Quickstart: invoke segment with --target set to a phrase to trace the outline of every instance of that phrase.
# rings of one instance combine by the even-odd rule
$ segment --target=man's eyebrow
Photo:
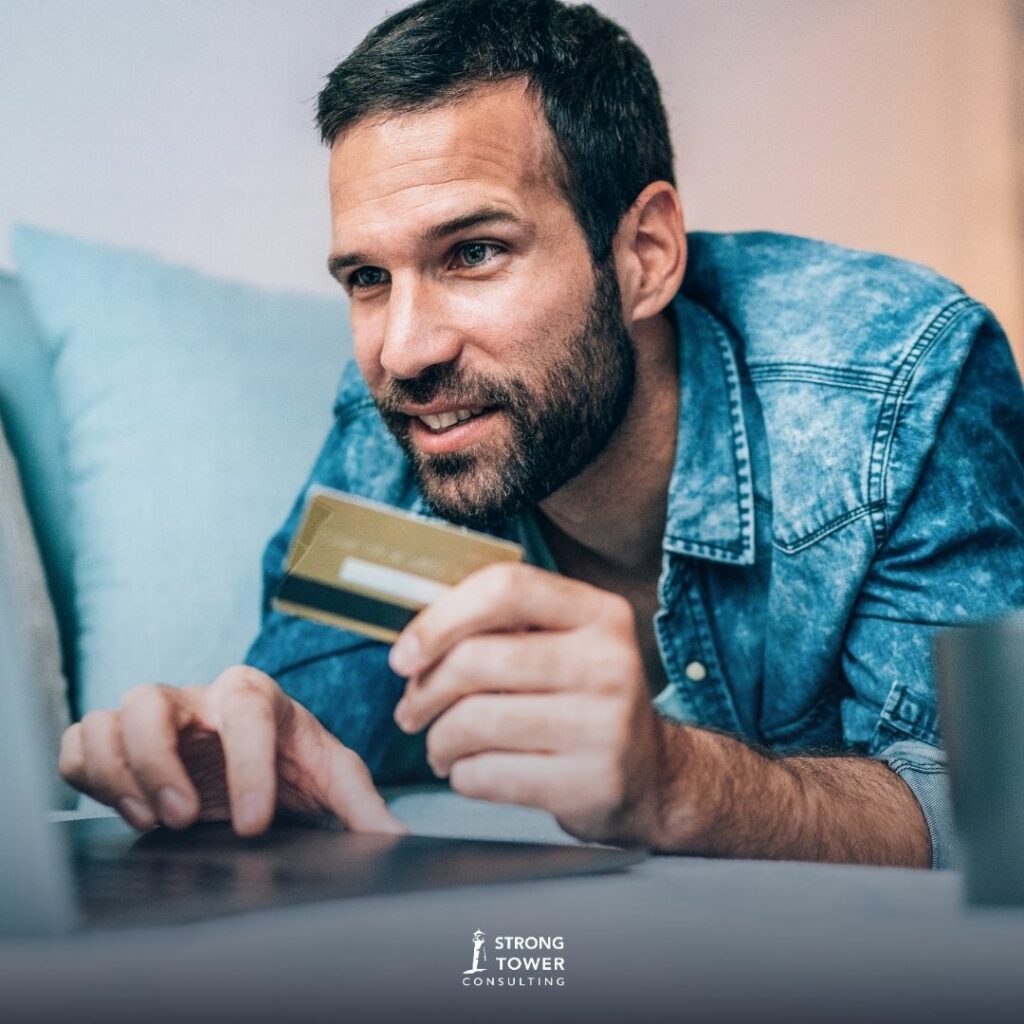
[[[328,271],[333,278],[340,279],[340,272],[348,267],[357,266],[368,262],[368,257],[360,253],[349,253],[347,254],[332,254],[328,257],[327,264]]]
[[[525,223],[522,219],[510,211],[500,207],[486,206],[440,223],[429,228],[421,236],[424,241],[437,242],[468,229],[491,223],[504,223],[521,225]],[[327,269],[332,276],[337,278],[341,270],[369,262],[369,257],[361,252],[330,254],[327,263]]]
[[[434,242],[439,241],[465,230],[487,223],[509,223],[518,225],[524,223],[521,219],[510,211],[501,207],[485,206],[471,212],[441,223],[430,228],[422,235],[425,241]]]

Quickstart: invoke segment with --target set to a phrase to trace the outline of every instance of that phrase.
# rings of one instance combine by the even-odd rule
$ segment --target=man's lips
[[[433,409],[426,409],[406,414],[423,422],[432,430],[439,431],[450,428],[461,422],[466,421],[484,412],[487,407],[482,405],[472,406],[466,405],[457,407],[453,406]]]
[[[445,410],[441,413],[423,413],[409,417],[409,436],[418,449],[425,454],[441,454],[462,449],[478,441],[493,429],[501,410],[497,407],[485,408],[463,420],[451,421],[456,411],[448,407],[452,411]],[[446,424],[436,427],[424,421],[420,416],[429,416],[433,423]]]

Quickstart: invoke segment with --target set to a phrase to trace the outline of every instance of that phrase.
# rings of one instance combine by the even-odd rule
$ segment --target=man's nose
[[[460,333],[448,323],[440,297],[427,284],[409,279],[400,282],[392,281],[388,302],[380,358],[380,365],[390,376],[401,379],[415,378],[431,366],[452,361],[458,356],[461,348]]]

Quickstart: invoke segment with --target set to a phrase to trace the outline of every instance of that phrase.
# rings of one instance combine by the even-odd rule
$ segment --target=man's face
[[[625,324],[613,265],[594,270],[583,232],[551,176],[550,131],[520,81],[484,89],[458,104],[354,125],[333,146],[330,171],[333,247],[331,270],[349,292],[356,358],[384,421],[412,460],[423,495],[442,517],[469,525],[490,526],[544,499],[573,477],[603,448],[630,405],[634,373],[632,341]]]

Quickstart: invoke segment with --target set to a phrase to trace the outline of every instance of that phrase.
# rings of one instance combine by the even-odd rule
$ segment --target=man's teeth
[[[467,420],[473,416],[479,415],[483,411],[482,407],[470,409],[462,409],[436,414],[422,414],[418,418],[433,430],[437,431],[446,429],[459,422]]]

